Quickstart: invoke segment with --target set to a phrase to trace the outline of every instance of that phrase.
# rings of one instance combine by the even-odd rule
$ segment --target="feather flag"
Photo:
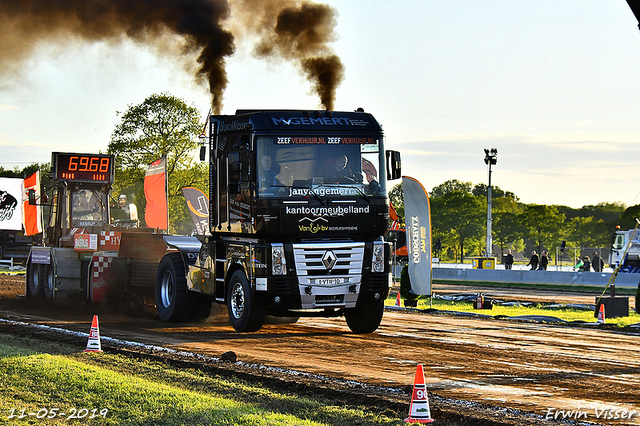
[[[408,253],[408,271],[411,284],[411,291],[417,295],[431,295],[432,268],[431,245],[431,223],[430,204],[427,192],[419,181],[407,176],[403,176],[403,188],[405,212],[405,222]]]
[[[145,220],[147,227],[168,230],[168,204],[166,170],[166,158],[164,157],[155,161],[150,165],[145,174],[144,185],[144,189],[146,201]]]
[[[42,217],[42,207],[40,201],[41,197],[40,170],[23,180],[23,195],[22,199],[23,207],[22,211],[23,217],[22,219],[25,233],[28,236],[37,234],[43,232]],[[36,205],[29,205],[29,191],[33,190],[35,194]]]
[[[195,229],[198,235],[206,235],[209,231],[209,197],[204,192],[197,188],[193,187],[184,187],[182,190],[189,210],[191,214]]]

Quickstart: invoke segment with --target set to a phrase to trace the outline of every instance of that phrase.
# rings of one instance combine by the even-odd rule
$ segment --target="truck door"
[[[219,161],[218,178],[218,189],[221,197],[220,204],[220,223],[226,223],[226,230],[233,232],[251,232],[251,198],[253,172],[252,161],[251,138],[250,133],[228,135],[225,148]]]

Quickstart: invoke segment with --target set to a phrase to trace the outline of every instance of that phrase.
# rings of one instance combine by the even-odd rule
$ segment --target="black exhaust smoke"
[[[200,0],[67,0],[63,1],[41,0],[1,0],[0,5],[0,61],[2,70],[16,71],[16,62],[29,56],[37,44],[46,42],[53,43],[64,43],[74,39],[81,39],[85,41],[107,41],[116,43],[126,37],[141,43],[153,45],[163,52],[160,39],[167,34],[183,36],[184,42],[181,46],[184,53],[196,54],[199,65],[196,78],[208,80],[214,109],[219,110],[222,104],[222,94],[227,83],[224,58],[234,53],[234,39],[231,33],[222,28],[221,23],[230,13],[226,1]]]
[[[270,58],[279,57],[296,62],[311,82],[325,109],[333,109],[336,88],[343,76],[343,67],[339,59],[330,50],[327,44],[334,39],[335,14],[329,6],[286,0],[277,1],[238,0],[231,4],[239,10],[231,10],[226,0],[2,0],[0,4],[0,73],[20,73],[20,64],[32,54],[37,46],[46,44],[61,45],[77,40],[117,43],[127,38],[156,48],[158,52],[168,55],[180,54],[187,69],[194,69],[197,82],[207,81],[212,97],[212,108],[217,114],[221,111],[223,94],[227,81],[224,59],[235,52],[234,34],[224,27],[225,23],[241,32],[258,34],[262,37],[254,52],[260,57]],[[179,36],[181,42],[177,53],[175,43],[168,43],[166,36]],[[195,57],[198,65],[192,64]]]
[[[335,102],[336,90],[343,78],[344,68],[342,63],[329,47],[329,43],[335,40],[334,30],[336,12],[331,7],[322,4],[308,3],[296,4],[290,1],[242,0],[246,4],[259,4],[272,3],[264,12],[276,10],[280,12],[274,17],[263,14],[262,25],[259,29],[261,40],[255,50],[257,56],[266,57],[280,56],[285,59],[295,61],[311,83],[325,109],[332,110]],[[242,10],[256,10],[251,7],[246,7]]]

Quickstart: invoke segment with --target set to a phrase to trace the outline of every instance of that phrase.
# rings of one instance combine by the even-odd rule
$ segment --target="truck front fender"
[[[168,250],[177,250],[181,255],[185,264],[185,270],[188,270],[188,265],[194,265],[201,249],[202,243],[198,238],[190,236],[183,236],[167,235],[163,237]]]

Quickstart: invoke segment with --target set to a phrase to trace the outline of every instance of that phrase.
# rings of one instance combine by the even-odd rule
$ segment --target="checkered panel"
[[[93,278],[99,278],[104,271],[109,267],[109,265],[114,258],[115,257],[99,256],[93,256]]]

